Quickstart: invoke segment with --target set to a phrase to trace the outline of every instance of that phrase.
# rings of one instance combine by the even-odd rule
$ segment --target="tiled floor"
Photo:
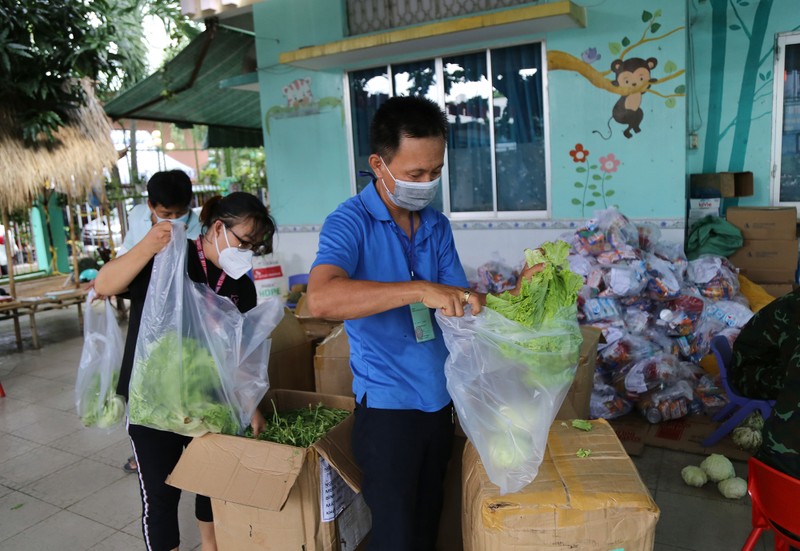
[[[124,473],[121,467],[130,453],[130,446],[123,429],[107,434],[82,427],[74,414],[73,389],[82,343],[75,310],[48,313],[37,318],[43,347],[35,351],[30,349],[30,335],[23,323],[23,334],[27,336],[25,353],[16,353],[10,321],[0,323],[0,380],[8,396],[0,400],[0,551],[127,550],[144,549],[139,521],[140,511],[137,476]],[[698,464],[704,457],[649,446],[633,461],[662,511],[657,527],[655,550],[731,551],[740,549],[750,530],[750,499],[726,500],[711,483],[700,489],[687,486],[681,480],[680,469],[687,464]],[[183,549],[199,549],[199,537],[193,516],[193,500],[183,496],[180,515]],[[746,479],[746,463],[735,462],[737,474]],[[763,551],[772,548],[772,538],[768,538],[756,548]]]

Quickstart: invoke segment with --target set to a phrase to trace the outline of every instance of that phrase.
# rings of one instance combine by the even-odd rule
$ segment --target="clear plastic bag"
[[[438,311],[436,316],[450,354],[445,364],[447,387],[464,430],[480,455],[490,480],[499,487],[501,494],[518,491],[534,480],[544,455],[549,429],[575,376],[581,339],[574,306],[566,309],[544,328],[533,331],[486,307],[478,316],[468,314],[461,318],[443,316]]]
[[[105,299],[101,305],[91,305],[96,296],[93,289],[89,294],[85,305],[84,326],[84,340],[75,387],[75,397],[76,411],[84,426],[112,430],[123,423],[125,413],[125,400],[116,394],[116,390],[124,348],[124,338],[109,299]]]
[[[237,434],[248,424],[260,401],[268,390],[267,362],[271,341],[268,337],[284,315],[281,297],[272,297],[243,315],[230,299],[218,295],[207,285],[193,282],[185,271],[187,243],[182,226],[173,226],[172,239],[165,249],[156,255],[144,306],[131,377],[129,397],[129,422],[189,436],[197,436],[210,432]]]

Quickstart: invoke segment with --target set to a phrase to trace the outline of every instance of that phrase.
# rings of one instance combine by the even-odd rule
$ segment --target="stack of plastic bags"
[[[601,327],[606,343],[599,349],[591,407],[592,417],[609,419],[623,415],[636,408],[651,422],[655,423],[703,411],[713,412],[725,405],[726,397],[716,381],[696,364],[709,352],[710,339],[716,334],[726,334],[732,339],[753,314],[745,297],[739,293],[737,270],[724,257],[705,255],[688,262],[681,243],[662,242],[659,228],[650,224],[636,226],[615,208],[595,212],[596,217],[573,233],[561,237],[571,243],[570,268],[585,279],[578,300],[580,323]]]

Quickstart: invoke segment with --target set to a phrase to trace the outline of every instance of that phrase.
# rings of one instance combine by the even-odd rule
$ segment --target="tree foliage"
[[[174,40],[193,32],[192,24],[182,16],[178,0],[59,0],[0,0],[0,21],[5,22],[0,29],[0,104],[11,110],[13,133],[27,144],[52,144],[55,140],[54,133],[62,126],[69,123],[75,109],[85,104],[85,95],[78,81],[84,78],[92,79],[101,98],[114,93],[146,76],[147,45],[143,23],[147,15],[161,18]]]

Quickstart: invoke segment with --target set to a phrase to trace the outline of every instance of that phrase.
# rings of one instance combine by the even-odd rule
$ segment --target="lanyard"
[[[201,239],[200,235],[196,240],[197,252],[209,286],[212,286],[208,280],[208,276],[206,260],[205,255],[202,248]],[[220,276],[215,287],[215,292],[218,294],[225,280],[226,275],[224,271],[223,271]]]
[[[415,250],[414,251],[415,243],[415,236],[414,217],[413,212],[410,212],[410,245],[406,253],[406,257],[410,274],[411,280],[414,280],[415,275],[414,272]]]

